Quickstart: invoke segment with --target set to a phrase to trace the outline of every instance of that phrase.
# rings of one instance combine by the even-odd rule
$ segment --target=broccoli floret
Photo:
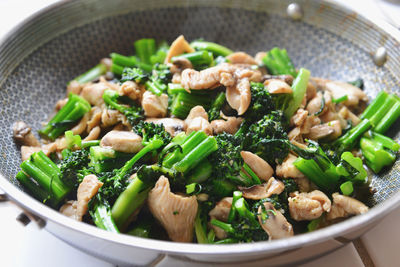
[[[72,187],[77,187],[82,180],[83,176],[79,174],[84,174],[87,167],[90,161],[89,156],[89,148],[78,150],[68,153],[66,157],[61,161],[59,165],[60,171],[60,179],[66,184]]]
[[[121,79],[120,80],[121,82],[130,81],[134,81],[137,83],[141,83],[148,79],[149,75],[139,68],[124,68]]]
[[[149,122],[140,121],[138,124],[133,127],[133,130],[139,135],[143,137],[143,143],[146,144],[151,141],[151,139],[155,136],[157,136],[157,138],[161,138],[165,145],[169,144],[171,141],[171,135],[166,131],[164,126],[161,124],[157,124]]]
[[[254,122],[259,120],[265,115],[269,114],[271,111],[276,110],[276,107],[273,96],[271,96],[265,88],[263,83],[259,83],[251,82],[251,103],[249,107],[244,116],[247,122]]]

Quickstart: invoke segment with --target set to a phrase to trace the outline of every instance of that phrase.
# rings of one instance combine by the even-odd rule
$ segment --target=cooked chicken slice
[[[27,146],[21,146],[21,157],[22,161],[28,160],[29,158],[33,153],[41,151],[41,150],[48,156],[52,153],[58,150],[58,147],[56,143],[54,142],[52,143],[51,143],[37,147]]]
[[[327,79],[317,78],[313,78],[317,85],[319,87],[332,93],[333,99],[337,99],[346,95],[347,95],[347,100],[342,103],[347,106],[356,107],[360,101],[368,102],[368,98],[364,91],[363,91],[357,87],[345,82],[333,81]]]
[[[101,127],[106,128],[114,125],[121,121],[122,121],[123,114],[116,110],[106,108],[102,110],[101,119]]]
[[[135,100],[141,100],[145,90],[143,87],[132,81],[125,81],[120,87],[118,93],[123,96],[128,96],[130,99]]]
[[[269,182],[257,185],[256,185],[249,187],[238,187],[241,192],[243,193],[243,197],[249,199],[258,200],[262,199],[267,198],[275,194],[279,194],[282,193],[285,187],[282,181],[277,180],[273,177],[272,177],[267,181]]]
[[[187,127],[186,129],[186,133],[190,133],[194,131],[202,131],[206,133],[208,135],[212,135],[213,131],[211,125],[208,121],[208,115],[207,113],[202,106],[196,106],[191,109],[185,121]]]
[[[359,201],[351,197],[345,196],[338,193],[335,193],[331,195],[333,199],[333,204],[331,210],[327,215],[327,220],[332,220],[338,218],[343,218],[347,217],[351,215],[356,215],[366,213],[369,209],[366,205]]]
[[[243,115],[247,110],[250,105],[251,99],[250,83],[248,79],[244,77],[244,79],[239,80],[237,84],[235,86],[231,86],[227,87],[226,92],[226,99],[229,105],[238,112],[238,115]]]
[[[309,81],[307,85],[306,93],[306,97],[307,101],[308,101],[316,96],[317,92],[316,87],[313,81]]]
[[[321,122],[321,121],[318,116],[313,115],[309,115],[311,116],[307,116],[307,117],[302,125],[301,124],[300,130],[301,134],[308,134],[313,126],[319,125]]]
[[[58,111],[63,107],[65,106],[68,101],[68,98],[65,98],[57,101],[55,106],[55,110]]]
[[[239,117],[227,117],[227,120],[215,120],[211,121],[211,125],[214,134],[219,134],[224,132],[226,133],[233,134],[237,132],[240,126],[243,121],[243,119]]]
[[[81,119],[78,124],[74,126],[71,130],[72,131],[74,135],[79,135],[83,133],[86,130],[88,121],[89,119],[89,113],[86,113]]]
[[[99,126],[102,118],[102,112],[101,108],[95,106],[93,107],[92,107],[89,113],[89,119],[87,123],[87,127],[86,131],[90,133],[92,129],[96,127],[97,126]]]
[[[106,82],[99,82],[97,83],[90,83],[84,86],[81,92],[80,96],[87,100],[91,105],[100,106],[105,103],[102,97],[105,90],[110,89],[111,89]]]
[[[258,210],[258,218],[259,222],[263,229],[269,236],[269,240],[280,239],[290,237],[294,235],[292,226],[286,219],[281,212],[276,210],[273,205],[273,204],[269,202],[264,202],[264,206],[260,206]]]
[[[167,132],[173,137],[180,133],[184,131],[186,127],[186,125],[184,121],[176,118],[163,118],[159,119],[155,118],[150,118],[145,120],[147,121],[145,122],[151,122],[157,124],[162,124]]]
[[[242,64],[241,65],[237,64],[239,65],[234,65],[235,68],[234,73],[234,77],[239,80],[242,79],[246,78],[251,82],[261,82],[262,78],[262,74],[260,70],[251,68],[251,66],[250,65]]]
[[[244,161],[254,172],[259,178],[265,181],[269,181],[269,180],[272,176],[274,172],[271,166],[264,160],[255,154],[251,152],[245,151],[241,151],[241,153],[240,154]]]
[[[272,79],[277,80],[275,79],[280,80],[286,83],[291,86],[293,82],[294,79],[293,76],[289,75],[272,75],[268,74],[263,76],[261,81],[264,82],[265,82]]]
[[[289,154],[286,159],[282,162],[282,164],[277,165],[276,170],[276,175],[280,176],[278,177],[289,178],[303,178],[304,176],[293,164],[293,162],[298,158],[292,154]]]
[[[293,91],[291,87],[285,82],[279,79],[269,79],[264,81],[264,85],[266,86],[267,90],[270,94],[289,94],[293,93]]]
[[[331,202],[329,198],[322,192],[318,190],[315,190],[309,193],[303,193],[305,192],[299,193],[298,191],[291,193],[291,197],[288,198],[289,210],[292,218],[297,221],[308,220],[312,220],[318,218],[325,212],[329,212],[331,208]]]
[[[257,63],[255,59],[251,56],[248,54],[244,52],[234,52],[226,57],[232,65],[233,64],[244,64],[257,65]]]
[[[175,194],[170,191],[170,185],[168,180],[165,176],[161,176],[154,187],[150,192],[148,198],[148,205],[151,212],[156,219],[160,222],[167,232],[170,239],[176,242],[192,242],[193,239],[194,223],[198,208],[198,204],[195,196],[185,197]]]
[[[97,139],[100,135],[101,131],[101,128],[98,126],[97,126],[92,129],[91,130],[87,136],[83,139],[84,141],[97,140]]]
[[[70,200],[61,206],[59,212],[66,216],[71,218],[75,220],[79,220],[77,218],[77,201],[75,200]]]
[[[22,121],[18,121],[13,124],[13,136],[16,141],[17,141],[21,144],[27,146],[39,147],[40,143],[37,139],[33,134],[30,127],[24,122]]]
[[[197,71],[193,69],[186,69],[182,72],[181,79],[181,83],[184,88],[188,90],[191,89],[197,90],[200,89],[207,89],[212,88],[217,85],[221,84],[225,86],[232,86],[237,82],[233,76],[234,71],[237,68],[230,64],[223,63],[221,64],[201,71]]]
[[[185,121],[186,124],[190,124],[191,120],[192,120],[197,117],[201,117],[208,121],[208,115],[203,106],[198,105],[198,106],[193,107],[190,111]]]
[[[85,176],[82,181],[79,185],[77,191],[77,201],[76,218],[78,221],[82,221],[82,218],[86,213],[88,209],[88,204],[91,199],[96,195],[99,189],[103,184],[103,183],[99,181],[95,175],[91,174],[86,176]]]
[[[136,153],[140,151],[143,147],[142,143],[142,139],[140,136],[133,132],[129,131],[121,131],[113,130],[109,132],[101,139],[100,145],[104,147],[110,147],[116,151],[128,153]]]
[[[83,86],[83,84],[80,84],[78,81],[74,80],[70,82],[67,87],[67,94],[71,93],[79,95],[81,93]]]
[[[167,113],[168,103],[168,95],[163,93],[161,96],[157,96],[152,93],[153,92],[147,91],[143,94],[143,98],[141,104],[144,110],[145,116],[148,117],[165,117]]]
[[[299,126],[303,125],[303,124],[307,118],[309,112],[301,108],[299,108],[295,114],[290,118],[290,125]]]
[[[225,222],[227,222],[231,207],[232,203],[232,197],[225,197],[217,203],[215,207],[209,212],[210,220],[215,219]],[[222,239],[226,238],[227,237],[227,233],[223,230],[217,226],[211,225],[211,226],[215,233],[217,238]]]
[[[318,92],[314,98],[309,101],[306,108],[310,115],[314,115],[318,116],[324,114],[328,109],[328,104],[324,96],[321,92]],[[322,106],[323,108],[321,112],[321,110]],[[323,99],[324,97],[324,101]]]
[[[343,106],[339,111],[338,113],[342,118],[346,120],[350,120],[353,126],[358,125],[360,123],[361,119],[347,108],[348,107]]]
[[[266,52],[258,52],[254,57],[255,62],[256,60],[257,65],[261,66],[262,65],[264,64],[262,60],[267,54]]]
[[[164,64],[166,64],[170,62],[172,57],[180,55],[184,53],[191,53],[196,51],[189,45],[189,44],[185,39],[183,35],[180,35],[171,45],[169,50],[164,61]]]

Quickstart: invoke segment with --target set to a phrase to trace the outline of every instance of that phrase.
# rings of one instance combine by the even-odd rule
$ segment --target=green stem
[[[50,196],[49,192],[40,187],[39,185],[32,181],[32,179],[22,171],[19,171],[16,176],[16,179],[31,193],[32,193],[35,198],[43,202],[49,200],[49,205],[55,207],[51,200],[51,196]]]
[[[100,228],[110,232],[118,233],[120,232],[117,227],[113,218],[112,218],[110,209],[107,205],[103,205],[99,204],[96,207],[94,212],[94,216],[92,216],[94,222],[96,226]]]
[[[86,72],[73,79],[74,80],[81,84],[87,83],[99,78],[100,76],[104,75],[107,71],[107,67],[105,64],[101,63],[99,63],[99,64],[90,69]]]
[[[244,170],[249,174],[252,179],[255,185],[256,184],[261,184],[261,182],[259,178],[249,166],[245,163],[243,166]]]
[[[205,159],[199,163],[193,171],[194,172],[191,172],[187,180],[188,185],[189,184],[194,183],[201,183],[205,181],[211,176],[213,169],[213,167],[211,163],[206,159]]]
[[[195,92],[192,91],[192,93],[182,92],[178,93],[174,96],[173,101],[171,107],[171,114],[181,119],[185,119],[189,113],[192,108],[199,105],[204,107],[207,111],[210,105],[210,99],[209,95],[204,95],[203,93],[199,93]]]
[[[163,92],[155,82],[150,81],[146,81],[145,85],[147,89],[148,90],[154,94],[154,95],[161,96],[161,95]]]
[[[222,221],[216,219],[212,219],[210,222],[211,224],[220,228],[226,232],[229,233],[234,233],[235,231],[235,230],[232,226],[231,224],[222,222]]]
[[[241,191],[234,191],[233,194],[233,196],[231,208],[227,219],[228,223],[231,223],[235,218],[237,213],[235,207],[234,209],[235,204],[238,199],[242,198],[242,194],[243,195]]]
[[[293,98],[290,102],[287,108],[284,112],[285,115],[287,119],[291,118],[292,116],[300,106],[302,102],[305,95],[310,75],[310,71],[306,70],[308,69],[301,68],[297,76],[292,85],[293,94]]]
[[[189,60],[192,64],[193,66],[210,65],[213,61],[213,56],[211,52],[203,51],[196,51],[196,52],[184,54],[177,56],[171,58],[172,63],[173,62],[182,58]]]
[[[195,41],[190,44],[194,49],[199,50],[206,50],[211,52],[215,55],[226,56],[233,53],[233,51],[223,46],[212,42],[200,41]]]
[[[143,62],[147,64],[151,64],[150,57],[156,53],[156,43],[154,39],[150,38],[144,38],[134,42],[134,46],[135,48],[136,54],[139,58],[141,62]]]

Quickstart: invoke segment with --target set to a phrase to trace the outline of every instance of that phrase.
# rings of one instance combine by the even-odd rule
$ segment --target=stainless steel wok
[[[299,235],[289,239],[248,244],[224,245],[201,245],[166,242],[109,233],[90,225],[74,221],[38,202],[23,191],[14,177],[18,170],[20,162],[19,148],[13,143],[11,126],[14,121],[22,119],[37,130],[51,111],[56,100],[64,95],[67,81],[89,68],[111,52],[131,53],[133,40],[143,37],[154,37],[171,41],[181,33],[189,40],[200,37],[223,44],[235,50],[241,50],[253,53],[279,46],[287,49],[296,65],[311,69],[312,75],[347,81],[362,76],[369,97],[373,97],[382,89],[400,94],[399,80],[400,58],[400,33],[385,23],[371,21],[358,14],[328,2],[310,1],[295,1],[301,6],[304,16],[295,21],[287,16],[288,1],[256,0],[247,1],[229,0],[214,0],[196,1],[174,0],[169,1],[155,0],[120,0],[108,1],[89,0],[61,2],[45,9],[27,20],[8,35],[0,45],[0,186],[6,193],[8,199],[13,201],[44,228],[66,242],[88,253],[121,265],[155,265],[167,254],[186,262],[195,261],[232,265],[232,263],[251,262],[253,266],[278,265],[303,261],[336,249],[367,231],[400,204],[400,194],[396,193],[400,187],[399,161],[392,169],[379,177],[371,175],[371,185],[377,191],[369,200],[372,209],[367,213],[312,233]],[[387,53],[387,62],[382,66],[377,66],[372,59],[379,47],[384,47]],[[400,135],[400,125],[396,124],[389,135],[397,139]]]

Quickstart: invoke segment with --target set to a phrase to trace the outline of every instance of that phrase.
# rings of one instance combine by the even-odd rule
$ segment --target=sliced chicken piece
[[[200,71],[197,71],[193,69],[186,69],[182,72],[181,79],[181,83],[184,88],[188,90],[191,89],[195,90],[212,88],[219,84],[226,86],[233,86],[236,82],[235,77],[234,79],[233,74],[236,69],[233,65],[225,63]]]
[[[209,212],[210,220],[215,219],[225,222],[227,222],[231,207],[232,203],[232,197],[225,197],[217,203],[215,207]],[[217,226],[211,225],[211,227],[214,231],[216,235],[217,238],[222,239],[226,238],[227,237],[227,233],[223,230]]]
[[[71,93],[79,95],[81,92],[84,85],[79,83],[78,81],[74,80],[70,82],[67,87],[67,94]]]
[[[303,193],[305,192],[299,193],[298,191],[291,193],[291,197],[288,198],[289,210],[292,218],[297,221],[308,220],[312,220],[318,218],[325,212],[329,212],[331,209],[331,202],[329,198],[322,192],[318,190],[315,190],[309,193]]]
[[[262,81],[265,82],[272,79],[275,80],[280,80],[286,83],[291,86],[293,82],[294,79],[293,76],[289,75],[273,75],[267,74],[262,77]]]
[[[269,236],[269,240],[280,239],[290,237],[294,235],[293,228],[291,224],[285,218],[280,211],[278,211],[274,208],[273,204],[269,202],[264,202],[264,206],[260,206],[258,210],[258,218],[259,222],[263,229]],[[263,214],[267,215],[263,219]]]
[[[120,112],[116,110],[106,108],[102,110],[101,119],[101,127],[105,128],[108,127],[115,125],[121,121],[123,116]]]
[[[184,53],[190,53],[195,52],[195,51],[185,39],[183,35],[180,35],[171,45],[169,50],[164,61],[164,64],[166,64],[170,62],[172,57],[180,55]]]
[[[190,133],[194,131],[203,131],[208,135],[212,135],[213,131],[211,125],[208,121],[208,115],[204,108],[201,106],[196,106],[191,109],[191,110],[185,120],[185,123],[187,127],[186,129],[186,133]]]
[[[278,177],[289,178],[303,178],[304,176],[293,164],[293,162],[298,158],[292,154],[289,154],[285,160],[279,165],[277,165],[276,170],[276,175],[280,176]]]
[[[142,143],[142,139],[140,136],[133,132],[129,131],[121,131],[113,130],[109,132],[101,139],[100,145],[104,147],[110,147],[116,151],[127,153],[136,153],[140,151],[143,147]]]
[[[58,111],[63,107],[65,106],[68,101],[68,98],[65,98],[57,101],[55,106],[55,110]]]
[[[118,93],[123,96],[128,96],[130,99],[135,100],[141,100],[145,90],[143,87],[132,81],[125,81],[120,87]]]
[[[307,118],[308,114],[308,111],[301,108],[299,108],[295,114],[290,118],[290,125],[299,126],[303,125],[303,124]]]
[[[311,127],[310,131],[307,135],[307,138],[314,140],[322,139],[323,138],[329,140],[333,140],[340,136],[342,134],[342,130],[341,125],[339,120],[335,120],[329,122]]]
[[[348,107],[343,106],[339,111],[338,113],[342,118],[346,120],[350,120],[353,126],[358,125],[361,121],[361,119],[347,108]]]
[[[51,143],[37,147],[29,146],[21,146],[21,157],[22,161],[28,160],[29,158],[33,153],[41,151],[41,150],[48,156],[52,153],[57,151],[58,148],[56,143],[54,142],[52,143]]]
[[[324,114],[328,109],[328,107],[326,101],[323,102],[323,94],[320,92],[318,92],[314,98],[309,101],[306,108],[310,115],[314,115],[318,116]],[[323,108],[321,112],[321,110],[322,106]]]
[[[306,94],[306,98],[308,102],[309,100],[314,98],[316,96],[317,92],[315,84],[313,81],[309,81],[307,85]]]
[[[98,107],[94,106],[95,107],[92,107],[89,113],[89,119],[87,123],[87,127],[86,131],[90,133],[92,129],[96,127],[96,126],[100,126],[101,121],[102,117],[102,109]]]
[[[237,132],[240,126],[243,121],[243,118],[237,117],[227,117],[227,120],[215,120],[211,121],[211,125],[214,134],[219,134],[224,132],[226,133],[233,134]]]
[[[301,134],[308,134],[313,126],[320,125],[321,121],[320,118],[314,115],[309,115],[305,120],[303,124],[301,125],[300,130]]]
[[[154,118],[153,118],[146,119],[146,122],[151,122],[157,124],[162,124],[167,132],[173,137],[180,133],[181,132],[185,131],[186,125],[186,123],[182,120],[175,118],[164,118],[158,119]]]
[[[110,89],[111,89],[107,83],[101,82],[97,82],[99,83],[90,83],[84,86],[81,92],[80,96],[87,100],[91,105],[99,106],[99,107],[103,105],[104,101],[102,97],[105,90]]]
[[[248,54],[244,52],[234,52],[226,57],[230,62],[232,64],[242,64],[257,65],[257,63],[255,59],[251,56]]]
[[[76,218],[78,221],[82,221],[82,218],[86,213],[88,209],[88,204],[91,199],[95,196],[103,184],[103,183],[98,180],[96,176],[96,175],[91,174],[86,176],[85,176],[81,183],[79,185],[77,191],[77,201]]]
[[[292,140],[298,141],[303,138],[302,137],[301,129],[300,127],[296,127],[294,128],[288,133],[288,137],[290,141],[294,141]]]
[[[239,80],[237,84],[235,86],[231,86],[227,87],[226,92],[226,99],[228,103],[231,107],[237,111],[239,116],[244,114],[247,110],[250,105],[251,99],[250,83],[249,79],[245,78],[244,78],[240,80]]]
[[[264,64],[262,60],[267,54],[266,52],[258,52],[254,57],[255,62],[256,60],[257,65],[261,66],[262,65]]]
[[[59,212],[66,216],[71,218],[75,220],[78,220],[77,215],[77,201],[75,200],[70,200],[61,206]]]
[[[33,134],[30,127],[24,122],[22,121],[18,121],[13,124],[13,136],[16,141],[23,145],[27,146],[40,147],[41,144]]]
[[[200,106],[196,106],[191,109],[185,121],[186,124],[190,124],[191,120],[192,120],[197,117],[201,117],[207,120],[208,122],[208,115],[204,108],[204,107]]]
[[[369,209],[366,205],[359,201],[351,197],[345,196],[338,193],[335,193],[331,195],[333,199],[333,204],[331,210],[327,215],[327,220],[332,220],[338,218],[343,218],[347,217],[351,215],[356,215],[366,213]]]
[[[275,194],[278,195],[283,192],[283,191],[285,187],[282,181],[277,180],[273,177],[271,177],[268,181],[267,183],[252,186],[247,188],[245,187],[238,187],[241,192],[243,193],[243,197],[249,199],[258,200],[262,199],[267,198]]]
[[[148,205],[151,212],[156,219],[160,222],[167,232],[170,239],[176,242],[192,242],[193,239],[194,225],[195,218],[198,210],[198,204],[195,196],[185,197],[175,194],[170,191],[170,185],[168,179],[161,175],[154,188],[150,192],[148,198]]]
[[[241,64],[238,64],[233,66],[235,67],[234,73],[234,77],[239,80],[242,79],[246,78],[251,82],[261,82],[262,78],[262,74],[260,70],[251,68],[251,65]]]
[[[180,84],[181,82],[181,73],[174,73],[171,81],[173,82],[171,83]]]
[[[269,180],[272,176],[274,172],[272,168],[267,162],[257,155],[247,151],[241,151],[241,153],[240,154],[244,161],[254,172],[259,178],[265,181],[269,181]]]
[[[98,126],[97,126],[92,129],[91,130],[87,136],[83,139],[84,141],[97,140],[100,135],[101,131],[101,128]]]
[[[78,124],[74,126],[71,130],[72,131],[74,135],[79,135],[83,133],[86,130],[88,121],[89,119],[89,113],[86,113],[81,119]]]
[[[293,93],[293,91],[291,87],[285,82],[279,79],[269,79],[264,81],[264,85],[266,86],[267,90],[270,94],[289,94]]]
[[[347,83],[343,82],[336,81],[332,81],[327,79],[317,78],[313,78],[313,80],[317,85],[319,87],[332,93],[333,98],[337,99],[346,95],[347,95],[347,100],[342,103],[345,105],[351,107],[356,107],[360,101],[368,102],[368,98],[364,91],[363,91],[357,87]]]
[[[141,104],[144,110],[145,116],[148,117],[165,117],[167,113],[168,103],[168,95],[163,93],[161,96],[157,96],[152,93],[153,92],[147,91],[143,94],[143,98]]]

